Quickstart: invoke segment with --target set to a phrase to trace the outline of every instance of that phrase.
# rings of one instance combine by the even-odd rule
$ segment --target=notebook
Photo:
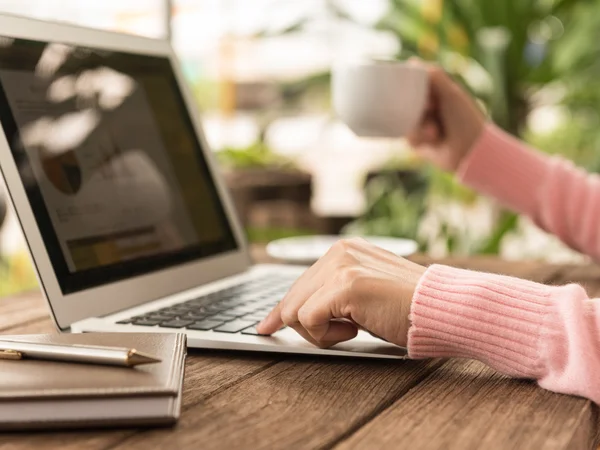
[[[97,333],[83,334],[0,336],[7,339],[49,343],[112,346],[134,348],[162,359],[161,363],[142,365],[132,368],[35,360],[0,360],[0,429],[11,429],[105,427],[168,425],[175,423],[179,416],[186,349],[186,338],[184,334],[174,333]]]

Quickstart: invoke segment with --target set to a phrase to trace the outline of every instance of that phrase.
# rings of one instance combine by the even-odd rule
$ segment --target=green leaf
[[[405,38],[414,42],[427,33],[439,33],[439,27],[438,27],[424,19],[419,9],[410,3],[397,1],[398,5],[396,8],[391,10],[375,24],[375,30],[388,31],[394,33],[402,42]]]
[[[586,3],[589,4],[594,3],[594,0],[557,0],[551,8],[547,13],[549,15],[558,15],[564,12],[569,10],[578,5]]]
[[[285,28],[279,30],[271,31],[267,31],[267,30],[259,32],[254,35],[254,38],[260,39],[261,38],[277,37],[282,36],[293,34],[303,31],[310,22],[310,18],[303,18],[297,22],[292,24]]]
[[[333,16],[339,19],[351,22],[355,22],[354,18],[351,16],[341,7],[335,1],[331,0],[327,0],[326,5],[329,12],[333,14]]]
[[[454,25],[461,27],[466,33],[470,41],[474,41],[477,29],[481,26],[481,19],[469,5],[466,5],[464,1],[458,0],[448,0],[443,3],[445,14],[450,14]]]

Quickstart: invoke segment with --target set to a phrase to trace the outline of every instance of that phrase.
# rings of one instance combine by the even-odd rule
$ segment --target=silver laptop
[[[0,18],[0,152],[2,175],[27,242],[43,290],[57,327],[64,332],[186,332],[190,347],[389,358],[403,358],[405,351],[362,332],[353,340],[328,349],[315,348],[287,327],[270,336],[258,336],[254,326],[274,307],[305,268],[281,265],[251,265],[247,242],[203,134],[193,100],[168,42],[5,16]]]

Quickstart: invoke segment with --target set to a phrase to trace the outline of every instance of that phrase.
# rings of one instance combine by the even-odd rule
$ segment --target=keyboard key
[[[174,318],[174,316],[169,314],[155,313],[149,313],[145,318],[149,320],[154,320],[165,321],[170,320]]]
[[[199,321],[204,319],[209,315],[206,313],[199,313],[193,312],[189,312],[182,316],[182,318],[186,319],[190,319],[195,321]]]
[[[206,305],[206,310],[209,312],[217,313],[227,309],[227,307],[218,305],[216,304]]]
[[[236,333],[244,329],[252,326],[256,324],[256,322],[238,319],[231,321],[213,330],[217,332]]]
[[[184,303],[187,304],[201,306],[210,303],[211,295],[215,295],[214,294],[210,294],[205,297],[201,297],[187,301]]]
[[[172,316],[177,314],[178,313],[170,309],[170,307],[166,308],[162,308],[158,310],[153,312],[154,313],[158,313],[164,315],[172,315]]]
[[[240,317],[241,320],[246,320],[258,322],[264,319],[267,315],[268,314],[261,314],[253,313],[251,314],[250,314],[243,316]]]
[[[234,320],[236,318],[231,316],[222,314],[217,314],[215,315],[214,315],[206,317],[207,320],[214,320],[222,322],[226,322]]]
[[[159,310],[155,312],[166,316],[170,316],[174,317],[178,315],[183,314],[187,311],[185,310],[172,308],[171,306],[171,308],[163,310]]]
[[[237,306],[241,303],[237,301],[228,300],[226,301],[220,302],[219,305],[225,308],[232,308]]]
[[[116,322],[118,324],[129,324],[133,322],[133,319],[129,318],[128,319],[124,319]]]
[[[229,309],[228,312],[231,312],[236,314],[237,315],[243,315],[253,313],[259,309],[259,308],[251,306],[240,305],[232,309]]]
[[[138,320],[134,320],[133,323],[134,325],[149,326],[155,326],[160,324],[161,322],[160,320],[144,319],[136,319]]]
[[[189,329],[194,330],[199,330],[206,331],[218,327],[223,324],[223,322],[214,320],[201,320],[203,321],[196,322],[186,327]]]
[[[194,322],[193,320],[173,319],[173,320],[162,322],[161,325],[162,327],[173,328],[181,328],[186,327],[189,325],[193,324]]]
[[[190,305],[178,304],[180,305],[175,305],[171,308],[170,312],[180,313],[184,313],[188,311],[193,310],[200,308],[201,307]]]
[[[255,326],[253,326],[242,330],[242,334],[247,335],[264,336],[268,336],[263,334],[258,333],[258,332]]]
[[[274,301],[270,302],[267,302],[263,304],[260,305],[260,309],[269,309],[269,310],[275,307],[279,302],[280,301]]]
[[[148,326],[160,325],[176,328],[188,327],[194,329],[205,330],[231,323],[257,322],[263,319],[281,299],[295,280],[295,276],[272,274],[262,276],[246,282],[188,300],[184,302],[159,309],[143,315],[134,317],[119,323],[136,323]],[[236,326],[223,326],[223,332],[235,332],[237,331],[226,331]]]
[[[144,317],[148,317],[151,315],[159,315],[164,316],[171,317],[175,315],[176,314],[171,311],[169,311],[160,309],[158,310],[157,310],[146,313]]]
[[[205,309],[207,307],[204,305],[184,305],[183,307],[181,306],[174,307],[171,311],[175,311],[179,312],[184,311],[182,312],[201,310]]]

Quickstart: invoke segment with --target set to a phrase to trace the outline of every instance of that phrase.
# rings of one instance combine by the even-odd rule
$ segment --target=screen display
[[[0,119],[61,288],[65,294],[236,249],[237,245],[220,201],[168,58],[16,39],[0,38]]]

